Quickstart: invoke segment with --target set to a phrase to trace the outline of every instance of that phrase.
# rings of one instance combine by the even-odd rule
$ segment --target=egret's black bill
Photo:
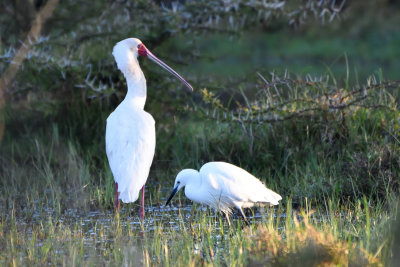
[[[173,197],[176,193],[178,189],[178,186],[176,186],[172,191],[165,205],[166,206],[167,206]]]

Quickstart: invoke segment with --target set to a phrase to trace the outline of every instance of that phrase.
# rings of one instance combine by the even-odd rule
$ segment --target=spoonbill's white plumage
[[[138,55],[146,57],[150,59],[174,75],[192,90],[192,87],[178,74],[168,66],[156,57],[143,45],[141,41],[135,38],[128,38],[117,43],[113,49],[113,55],[117,64],[118,68],[123,74],[126,79],[128,90],[125,98],[115,110],[111,113],[107,119],[106,134],[106,151],[110,167],[114,177],[116,196],[115,204],[117,211],[119,208],[119,199],[126,203],[135,202],[138,198],[140,189],[142,189],[142,199],[140,213],[142,219],[144,216],[144,186],[148,177],[155,150],[155,122],[152,116],[144,110],[147,93],[145,77],[138,63]]]
[[[274,205],[278,205],[282,198],[280,195],[269,189],[258,179],[243,169],[234,165],[224,162],[210,162],[203,165],[199,171],[192,169],[185,169],[179,172],[175,180],[174,187],[165,205],[167,205],[175,194],[182,188],[185,187],[185,195],[194,202],[204,204],[221,211],[226,215],[229,223],[229,219],[228,214],[230,214],[233,208],[237,208],[247,223],[248,223],[242,209],[255,206]]]

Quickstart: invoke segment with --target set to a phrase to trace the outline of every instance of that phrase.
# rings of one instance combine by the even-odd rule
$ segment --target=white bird
[[[192,169],[185,169],[179,172],[175,180],[174,187],[165,205],[168,205],[172,198],[181,188],[185,187],[185,195],[194,202],[204,204],[221,211],[225,214],[229,224],[230,224],[228,215],[232,212],[232,208],[237,208],[240,212],[247,224],[249,224],[242,208],[247,208],[255,206],[274,205],[278,205],[282,197],[278,194],[267,188],[261,181],[245,170],[234,165],[224,162],[210,162],[203,165],[199,171]]]
[[[114,177],[115,183],[115,205],[117,212],[119,209],[119,199],[126,203],[135,202],[138,198],[140,189],[142,189],[142,198],[140,211],[140,215],[143,220],[144,216],[144,186],[148,177],[155,150],[155,122],[152,116],[144,110],[147,93],[145,77],[139,65],[138,59],[138,55],[149,58],[150,59],[174,75],[191,90],[194,88],[172,69],[152,54],[142,43],[139,39],[133,38],[128,38],[117,43],[113,49],[113,55],[117,64],[118,68],[123,74],[127,82],[128,90],[124,99],[116,109],[111,113],[107,119],[106,134],[106,151],[110,167]]]

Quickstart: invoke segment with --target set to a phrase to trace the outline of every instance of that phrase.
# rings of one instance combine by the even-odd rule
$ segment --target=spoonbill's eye
[[[146,47],[142,44],[138,44],[137,46],[138,50],[138,54],[141,56],[147,57],[147,51]]]

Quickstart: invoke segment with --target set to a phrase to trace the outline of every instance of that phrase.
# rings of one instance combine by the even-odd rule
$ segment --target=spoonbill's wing
[[[277,205],[278,201],[282,199],[280,195],[267,188],[261,181],[243,169],[231,164],[223,162],[211,162],[202,166],[200,173],[204,182],[207,183],[207,188],[209,188],[210,193],[214,195],[220,195],[225,201],[232,202],[236,207],[240,202],[240,206],[244,207],[251,206],[255,203],[268,203],[273,205]]]
[[[106,150],[111,170],[114,176],[114,180],[118,183],[118,190],[120,194],[119,198],[126,203],[133,202],[137,200],[139,192],[147,180],[151,164],[154,156],[155,144],[155,124],[154,120],[150,114],[142,110],[125,110],[121,105],[107,118],[106,137]]]

